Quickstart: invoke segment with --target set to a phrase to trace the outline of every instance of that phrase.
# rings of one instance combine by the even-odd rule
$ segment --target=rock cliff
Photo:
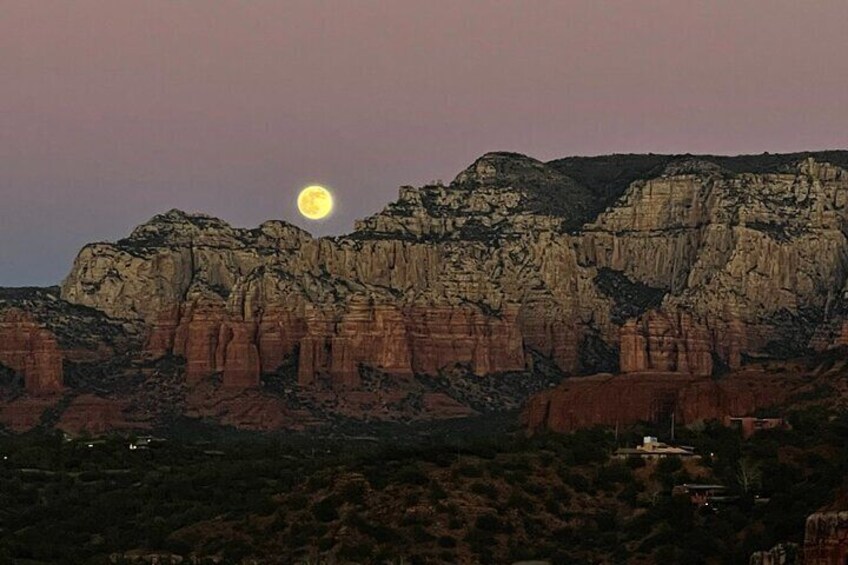
[[[786,408],[817,404],[842,408],[848,395],[833,385],[843,381],[848,373],[846,362],[847,351],[836,352],[839,361],[816,365],[805,361],[765,362],[753,363],[724,375],[718,380],[708,376],[656,371],[615,375],[608,374],[568,379],[556,387],[533,396],[527,403],[522,417],[525,427],[531,432],[546,430],[565,432],[600,425],[613,427],[648,422],[670,426],[673,416],[676,424],[689,425],[698,422],[750,415],[762,410],[770,410],[777,414],[785,414]]]
[[[741,368],[754,359],[787,357],[835,347],[848,341],[848,228],[848,151],[830,152],[736,157],[633,155],[562,159],[546,163],[514,153],[490,153],[479,158],[450,183],[401,188],[397,201],[358,223],[348,236],[317,238],[284,222],[270,221],[252,229],[236,228],[216,218],[174,210],[156,216],[116,243],[93,243],[82,249],[54,301],[56,311],[75,313],[56,317],[51,306],[38,306],[39,322],[56,331],[60,342],[72,340],[67,319],[88,319],[83,334],[107,336],[60,348],[76,365],[125,353],[131,359],[144,341],[144,363],[185,358],[184,383],[192,388],[212,378],[228,394],[266,388],[265,378],[293,365],[297,388],[361,390],[365,370],[404,379],[450,375],[458,368],[466,375],[532,374],[536,359],[554,365],[560,376],[606,371],[700,379]],[[727,393],[698,380],[686,393],[699,397]]]
[[[803,553],[804,557],[803,563],[811,565],[833,565],[845,563],[848,558],[848,511],[831,511],[827,512],[818,512],[809,516],[806,522]]]
[[[55,337],[50,331],[36,323],[32,317],[23,311],[9,309],[0,315],[0,363],[23,376],[26,391],[35,395],[47,394],[60,392],[63,387],[62,355]]]
[[[435,373],[456,363],[470,363],[477,374],[524,368],[526,347],[553,358],[563,371],[575,373],[615,367],[616,358],[625,372],[653,370],[707,376],[719,367],[739,368],[743,358],[840,344],[840,316],[833,316],[848,275],[847,229],[848,171],[822,158],[845,165],[844,153],[831,154],[727,158],[703,157],[622,156],[620,162],[599,157],[595,172],[585,162],[573,159],[544,163],[514,153],[485,154],[447,186],[403,187],[397,200],[381,212],[359,222],[349,236],[317,239],[283,222],[268,222],[253,230],[235,228],[215,218],[172,211],[152,219],[115,244],[99,243],[83,248],[62,288],[62,298],[123,319],[140,320],[154,327],[147,345],[151,356],[173,351],[188,358],[190,379],[222,371],[229,385],[250,386],[287,356],[299,350],[301,383],[311,382],[322,372],[341,384],[355,384],[360,364],[402,373]]]

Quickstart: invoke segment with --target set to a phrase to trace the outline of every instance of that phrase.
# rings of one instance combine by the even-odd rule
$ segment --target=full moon
[[[322,219],[329,215],[333,207],[333,199],[331,193],[324,187],[317,185],[313,185],[305,188],[300,192],[297,201],[297,205],[300,212],[303,216],[309,219],[314,220]]]

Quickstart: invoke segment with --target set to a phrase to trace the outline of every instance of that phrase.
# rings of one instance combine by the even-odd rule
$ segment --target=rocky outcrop
[[[75,436],[84,433],[95,435],[103,434],[111,430],[144,429],[149,427],[149,423],[133,419],[126,414],[128,407],[125,401],[104,398],[89,394],[82,394],[70,400],[67,407],[62,411],[56,427],[71,435]]]
[[[829,347],[839,343],[844,310],[836,307],[848,283],[848,178],[846,153],[831,152],[782,156],[615,156],[542,162],[512,153],[485,154],[448,184],[401,188],[398,200],[360,223],[349,236],[317,239],[284,222],[268,222],[255,229],[236,229],[216,218],[173,211],[155,217],[115,244],[96,243],[83,248],[61,290],[64,300],[98,309],[115,318],[140,321],[152,327],[146,344],[150,357],[171,353],[187,357],[190,382],[221,372],[226,386],[248,387],[297,354],[302,386],[328,379],[339,386],[356,386],[363,364],[398,374],[435,373],[458,362],[480,375],[522,369],[529,349],[552,359],[563,372],[586,373],[614,365],[617,351],[623,372],[658,371],[700,376],[739,367],[747,357],[801,354],[808,346]]]
[[[190,384],[217,373],[222,373],[224,387],[246,388],[258,385],[262,367],[260,357],[259,328],[256,322],[232,319],[219,304],[199,301],[180,309],[172,309],[161,314],[150,332],[145,350],[149,357],[157,358],[169,353],[184,357],[186,361],[186,379]]]
[[[298,374],[300,385],[311,385],[319,375],[328,375],[333,382],[346,386],[359,385],[359,364],[365,364],[393,374],[410,376],[413,367],[409,335],[403,314],[396,306],[389,304],[376,304],[360,298],[349,304],[346,312],[340,315],[312,308],[308,309],[306,323],[307,331],[301,342]]]
[[[621,329],[620,350],[620,368],[623,373],[654,371],[661,372],[675,372],[700,376],[711,375],[713,370],[712,352],[714,349],[707,329],[697,324],[689,314],[682,312],[670,315],[653,310],[638,320],[634,319],[625,323]]]
[[[57,396],[48,396],[42,395],[38,396],[26,395],[0,403],[0,424],[12,431],[18,433],[29,431],[39,425],[50,410],[54,408],[58,400]]]
[[[408,310],[406,314],[409,323],[412,357],[412,368],[415,373],[434,374],[453,364],[467,364],[474,374],[482,376],[496,372],[524,370],[525,364],[522,337],[518,322],[518,308],[508,304],[498,316],[488,315],[473,307],[433,307],[419,306]]]
[[[796,543],[785,543],[779,544],[769,550],[755,552],[751,557],[749,561],[749,565],[795,565],[800,563],[799,558],[802,552]]]
[[[419,419],[428,411],[445,418],[510,406],[567,375],[622,371],[623,376],[577,379],[534,399],[528,411],[531,426],[561,429],[675,416],[682,422],[747,413],[784,399],[798,385],[793,375],[760,374],[752,362],[835,348],[848,342],[848,152],[737,157],[634,155],[563,159],[547,163],[512,153],[487,153],[449,182],[401,188],[397,201],[358,223],[350,235],[317,239],[285,222],[271,221],[252,229],[235,228],[216,218],[174,210],[154,217],[119,242],[89,244],[80,253],[61,289],[0,289],[0,315],[15,318],[2,328],[0,363],[25,376],[31,393],[67,390],[56,413],[33,403],[36,414],[25,414],[16,377],[0,390],[9,420],[28,425],[65,421],[69,428],[120,426],[170,420],[182,413],[260,430],[293,427],[334,414],[366,421]],[[28,322],[9,313],[27,311]]]
[[[183,309],[164,312],[152,328],[145,348],[149,357],[156,358],[169,352],[186,358],[186,381],[195,383],[213,374],[221,373],[224,387],[243,388],[257,386],[261,372],[273,372],[289,356],[298,351],[298,372],[300,385],[312,385],[325,380],[335,385],[349,387],[359,385],[359,366],[364,365],[395,375],[436,374],[442,369],[457,364],[467,365],[473,373],[482,376],[493,372],[524,370],[525,360],[517,308],[511,305],[499,316],[486,315],[472,307],[412,307],[402,310],[391,304],[380,304],[361,296],[355,296],[342,312],[309,306],[302,312],[281,310],[265,312],[255,320],[243,320],[230,315],[221,304],[197,302]]]
[[[62,355],[55,337],[50,331],[36,323],[31,316],[24,312],[11,309],[0,315],[0,362],[23,376],[27,392],[35,395],[57,393],[63,389],[63,366]]]
[[[806,520],[803,554],[804,552],[804,565],[843,565],[848,557],[848,511],[834,511],[830,512],[818,512],[809,516]]]
[[[759,409],[778,405],[801,391],[811,381],[808,375],[787,375],[782,372],[771,374],[760,367],[752,367],[729,375],[718,381],[708,377],[674,373],[633,373],[622,375],[602,375],[569,379],[560,386],[535,396],[528,401],[523,417],[526,426],[530,431],[547,430],[563,432],[599,425],[612,426],[634,424],[641,422],[670,423],[673,414],[678,424],[685,425],[696,422],[752,414]]]

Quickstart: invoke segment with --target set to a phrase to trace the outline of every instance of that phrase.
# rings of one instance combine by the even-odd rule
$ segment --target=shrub
[[[588,492],[591,488],[591,484],[588,478],[583,475],[579,473],[571,473],[563,480],[568,484],[578,493],[584,492]]]
[[[315,503],[312,507],[312,512],[316,519],[322,522],[330,522],[338,519],[338,502],[334,496],[328,496]]]
[[[428,532],[421,524],[415,524],[412,529],[412,536],[414,541],[420,543],[424,543],[432,541],[436,539],[433,535]]]
[[[466,463],[460,465],[453,470],[456,475],[458,476],[470,478],[479,478],[483,476],[483,468],[479,465]]]
[[[408,484],[420,486],[428,484],[429,479],[425,473],[421,469],[414,465],[410,465],[403,467],[395,473],[394,482],[401,484]]]
[[[457,543],[455,538],[451,536],[447,535],[443,535],[438,538],[438,545],[443,548],[452,548],[456,547]]]
[[[308,498],[304,495],[300,493],[297,493],[290,496],[287,500],[287,505],[290,509],[295,510],[300,510],[304,509],[308,506],[309,502]]]
[[[478,481],[475,481],[470,487],[471,492],[481,495],[486,496],[493,500],[497,499],[499,492],[496,486],[490,483],[486,483]]]
[[[339,494],[341,503],[342,502],[359,505],[364,503],[364,497],[366,490],[366,485],[360,481],[355,482],[351,482],[344,485]]]
[[[672,474],[682,469],[682,463],[680,459],[676,457],[666,457],[659,460],[657,467],[657,472],[665,474]]]
[[[339,550],[337,554],[338,558],[343,561],[348,560],[356,562],[364,562],[369,560],[373,553],[373,546],[365,542],[349,545],[347,544],[343,545]]]
[[[357,513],[349,517],[348,522],[354,527],[364,534],[369,536],[379,543],[386,543],[398,539],[400,535],[399,532],[386,525],[378,523],[372,523],[366,520]]]
[[[533,500],[527,496],[517,491],[513,491],[510,495],[507,501],[507,508],[513,509],[517,509],[524,512],[532,512],[535,508],[535,504]]]
[[[494,533],[503,531],[504,525],[499,517],[491,512],[478,516],[475,522],[475,527],[481,531]]]
[[[430,483],[429,497],[432,502],[437,502],[448,498],[448,494],[441,485],[441,484],[436,481]]]

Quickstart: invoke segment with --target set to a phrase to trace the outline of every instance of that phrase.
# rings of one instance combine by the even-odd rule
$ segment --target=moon
[[[311,185],[301,190],[298,196],[297,205],[300,212],[305,218],[312,220],[318,220],[327,217],[331,212],[333,208],[333,198],[331,193],[325,187],[318,185]]]

